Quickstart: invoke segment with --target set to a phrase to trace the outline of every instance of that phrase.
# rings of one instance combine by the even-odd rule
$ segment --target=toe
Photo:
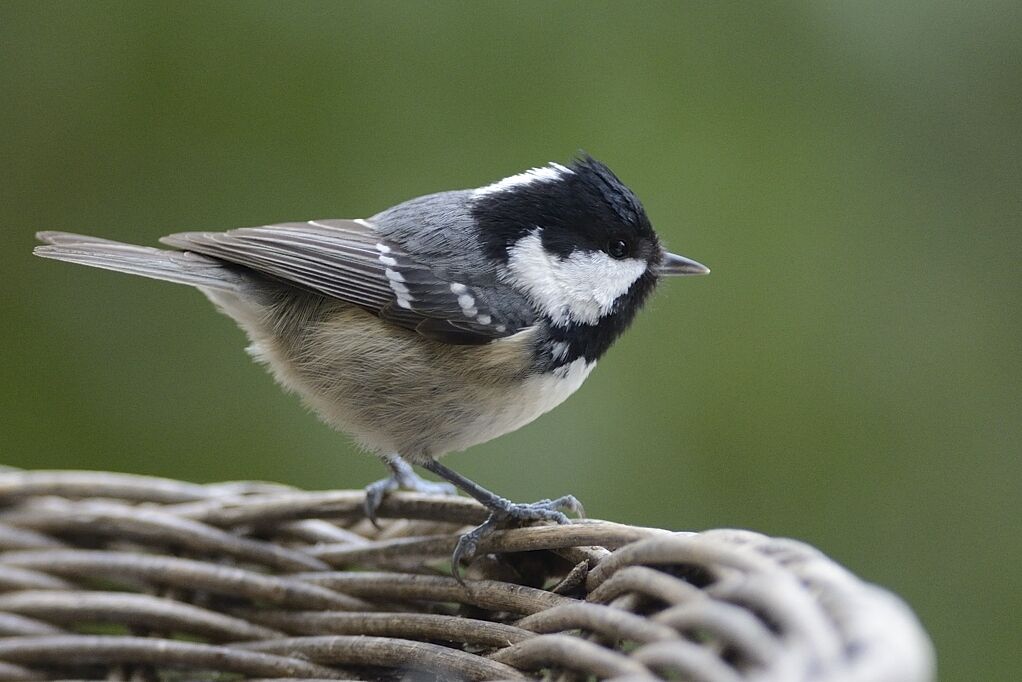
[[[515,504],[503,498],[495,497],[493,502],[487,505],[491,511],[490,515],[484,523],[459,538],[452,555],[452,573],[459,583],[464,584],[460,569],[462,561],[469,562],[476,553],[479,542],[499,527],[534,521],[550,521],[560,524],[568,524],[572,521],[561,510],[582,514],[582,506],[575,496],[567,495],[556,499],[547,499],[529,504]]]
[[[442,482],[433,484],[435,490],[437,494],[451,496],[457,496],[459,493],[457,487],[449,483]]]
[[[570,495],[552,500],[543,500],[529,504],[512,504],[506,511],[506,519],[514,521],[530,521],[543,520],[554,521],[560,524],[570,523],[570,519],[560,510],[565,510],[576,513],[582,513],[582,506],[577,499]]]
[[[379,524],[377,518],[377,512],[382,503],[386,493],[391,491],[397,488],[397,482],[392,478],[387,478],[375,482],[365,487],[365,498],[363,506],[364,510],[366,516],[375,527],[379,528]]]
[[[568,511],[577,514],[580,518],[585,518],[585,511],[583,506],[579,500],[572,495],[567,495],[553,501],[554,507],[555,508]]]
[[[470,562],[476,553],[477,543],[470,538],[470,532],[459,538],[451,557],[451,571],[453,576],[461,585],[465,584],[461,571],[461,561]]]
[[[556,509],[546,507],[536,508],[534,507],[527,510],[523,516],[523,520],[542,521],[552,521],[561,525],[571,523],[571,520],[563,513]]]
[[[457,490],[455,486],[445,482],[435,482],[426,480],[411,471],[406,472],[401,472],[398,482],[401,489],[411,491],[435,495],[458,495]]]
[[[464,585],[464,580],[461,574],[460,567],[462,562],[470,562],[474,557],[478,548],[478,544],[481,540],[494,532],[500,524],[500,520],[495,515],[491,515],[484,523],[461,536],[458,541],[452,554],[451,561],[452,574],[458,582]]]
[[[416,488],[417,491],[427,494],[446,496],[457,496],[458,492],[457,488],[451,484],[426,481],[421,479],[422,486]]]

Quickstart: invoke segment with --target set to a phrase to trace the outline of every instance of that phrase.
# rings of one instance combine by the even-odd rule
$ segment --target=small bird
[[[550,163],[475,189],[440,192],[408,200],[366,219],[322,219],[212,232],[182,232],[159,240],[173,249],[159,249],[63,232],[39,232],[35,255],[195,286],[249,335],[249,354],[267,365],[282,387],[298,394],[322,419],[383,459],[392,475],[366,487],[365,512],[373,522],[385,493],[397,489],[454,494],[453,484],[490,510],[486,522],[460,537],[451,562],[458,580],[460,561],[472,558],[481,539],[502,525],[540,520],[569,523],[564,511],[583,512],[573,495],[527,504],[511,503],[438,462],[440,457],[518,429],[561,403],[579,388],[597,362],[629,324],[662,276],[707,274],[709,270],[698,262],[664,251],[638,198],[602,163],[585,154],[567,165]],[[410,464],[420,465],[448,483],[434,483],[418,478]]]

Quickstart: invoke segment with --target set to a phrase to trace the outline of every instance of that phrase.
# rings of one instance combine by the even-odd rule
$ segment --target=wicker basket
[[[934,679],[933,648],[911,612],[893,595],[862,582],[812,548],[798,542],[734,530],[682,533],[596,521],[505,530],[485,540],[463,586],[450,577],[448,558],[459,531],[484,519],[484,510],[472,500],[397,493],[385,499],[380,529],[363,519],[361,491],[307,492],[268,483],[229,483],[203,486],[169,480],[100,472],[7,471],[0,480],[0,679],[187,679],[278,678],[384,680],[612,679],[617,680],[919,682]]]

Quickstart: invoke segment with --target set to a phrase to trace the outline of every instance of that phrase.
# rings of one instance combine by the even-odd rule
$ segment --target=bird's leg
[[[365,496],[364,509],[367,517],[374,525],[378,526],[376,515],[386,493],[399,489],[429,494],[448,495],[457,495],[457,489],[449,483],[435,482],[428,481],[418,476],[410,465],[398,455],[394,454],[383,457],[384,462],[392,473],[389,477],[376,481],[365,488]]]
[[[525,504],[515,503],[492,492],[434,460],[430,459],[421,466],[449,482],[484,505],[491,513],[484,523],[460,537],[452,556],[452,573],[459,582],[463,582],[460,572],[460,563],[462,559],[469,560],[474,556],[480,541],[503,525],[533,521],[553,521],[559,524],[568,524],[570,520],[561,510],[569,511],[584,516],[584,510],[580,502],[572,495]]]

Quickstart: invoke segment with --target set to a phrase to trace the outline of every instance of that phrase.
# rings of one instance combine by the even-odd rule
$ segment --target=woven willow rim
[[[470,499],[403,493],[390,494],[381,507],[379,529],[363,518],[361,491],[305,492],[277,484],[238,482],[207,485],[107,472],[0,471],[0,680],[31,679],[205,680],[244,679],[457,680],[690,680],[694,682],[926,682],[935,678],[932,646],[910,610],[892,594],[863,582],[807,544],[734,529],[684,533],[591,520],[564,526],[537,526],[500,531],[485,539],[462,587],[451,577],[448,560],[459,532],[484,520],[485,510]]]

